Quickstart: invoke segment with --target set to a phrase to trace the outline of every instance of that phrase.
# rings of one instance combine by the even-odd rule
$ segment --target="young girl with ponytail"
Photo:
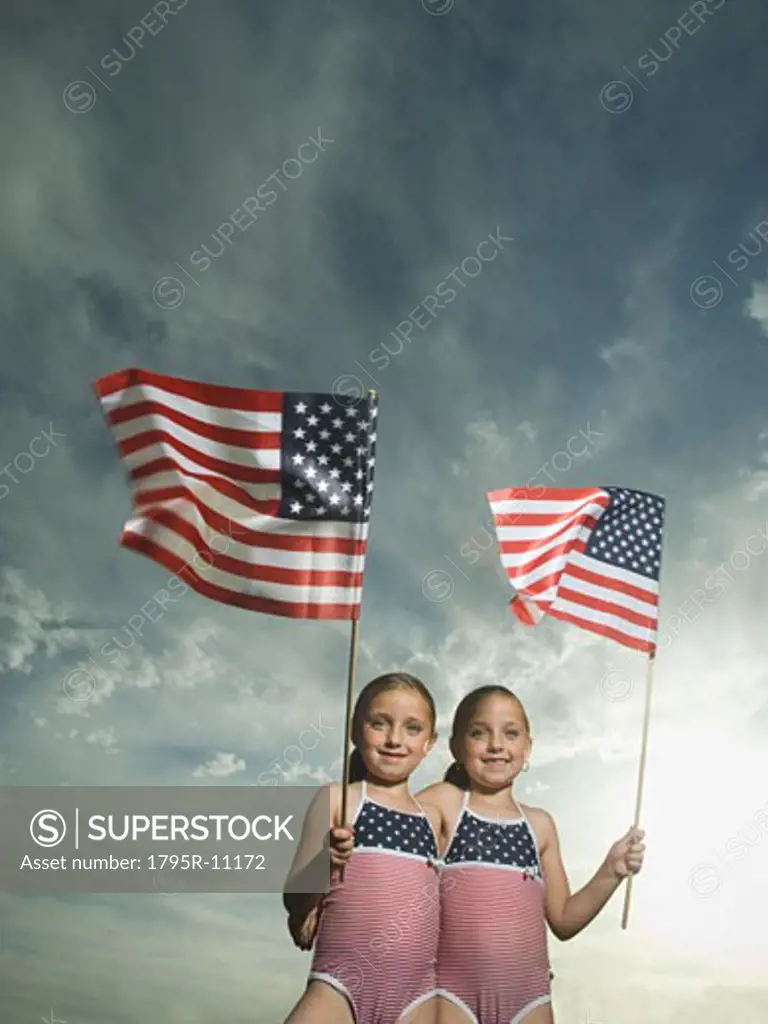
[[[305,834],[318,829],[310,827],[312,815],[326,815],[330,796],[330,851],[333,868],[329,893],[312,895],[286,892],[284,896],[292,936],[300,948],[309,949],[316,936],[314,955],[306,991],[284,1024],[433,1024],[435,1016],[436,963],[439,925],[439,886],[435,862],[439,854],[435,824],[409,790],[409,778],[435,744],[436,713],[433,699],[422,682],[407,673],[390,673],[373,680],[360,693],[353,714],[347,822],[340,822],[341,784],[336,782],[319,793],[305,821]],[[286,889],[312,856],[302,838]],[[344,864],[343,879],[338,869]]]
[[[599,870],[586,886],[572,896],[561,858],[555,822],[546,811],[519,805],[511,789],[520,772],[527,769],[532,746],[528,717],[518,698],[504,686],[484,686],[466,695],[455,712],[450,745],[454,760],[443,780],[418,794],[426,810],[436,818],[441,836],[441,920],[437,970],[438,1024],[553,1024],[546,924],[561,941],[572,938],[593,920],[626,877],[641,870],[644,852],[643,831],[632,829],[611,848]]]

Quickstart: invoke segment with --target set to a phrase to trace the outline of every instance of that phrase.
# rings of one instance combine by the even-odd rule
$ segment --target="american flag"
[[[129,474],[134,516],[126,523],[120,543],[176,572],[195,590],[208,598],[258,612],[305,619],[358,619],[374,476],[377,404],[373,395],[342,407],[333,395],[244,389],[183,380],[138,369],[127,369],[96,380],[94,387]]]
[[[613,486],[587,489],[514,488],[487,493],[493,514],[502,563],[516,592],[510,605],[520,622],[534,626],[546,614],[610,638],[626,646],[650,653],[655,652],[658,621],[659,580],[665,499],[652,494]]]

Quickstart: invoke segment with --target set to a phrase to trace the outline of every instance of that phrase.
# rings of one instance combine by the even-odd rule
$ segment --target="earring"
[[[522,771],[528,771],[530,767],[530,765],[529,761],[525,760],[523,763],[522,767]]]

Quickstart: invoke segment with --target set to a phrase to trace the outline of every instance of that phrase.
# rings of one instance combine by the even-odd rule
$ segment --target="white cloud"
[[[226,777],[233,774],[244,771],[246,767],[246,762],[233,753],[217,752],[216,756],[206,764],[198,766],[192,773],[194,777],[199,778],[208,776],[217,777]]]
[[[29,676],[33,656],[39,652],[50,658],[72,646],[76,633],[63,625],[65,620],[62,610],[55,610],[50,600],[40,591],[27,584],[21,571],[6,567],[0,572],[0,621],[3,627],[3,642],[0,648],[0,671],[17,671]]]
[[[755,281],[752,285],[752,293],[745,303],[745,310],[748,315],[757,322],[762,332],[768,336],[768,281]]]
[[[612,368],[621,366],[623,360],[636,361],[641,361],[644,356],[644,350],[642,345],[630,338],[621,338],[612,344],[600,350],[599,354],[600,358]]]
[[[523,433],[528,440],[532,442],[536,441],[538,434],[537,428],[530,421],[526,420],[517,425],[516,429]]]
[[[91,732],[85,736],[85,742],[102,747],[106,753],[113,755],[119,754],[118,742],[116,737],[114,727],[104,729],[98,729]]]
[[[751,503],[763,501],[768,492],[768,469],[761,467],[741,467],[738,472],[738,478],[743,481],[743,495],[745,500]],[[768,446],[759,455],[759,463],[768,463]],[[765,442],[768,438],[768,430],[763,430],[758,435],[758,441]]]

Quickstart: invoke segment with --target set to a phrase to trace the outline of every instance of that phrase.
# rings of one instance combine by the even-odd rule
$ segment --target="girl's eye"
[[[408,729],[412,734],[416,735],[422,732],[422,727],[415,723],[408,725]]]

